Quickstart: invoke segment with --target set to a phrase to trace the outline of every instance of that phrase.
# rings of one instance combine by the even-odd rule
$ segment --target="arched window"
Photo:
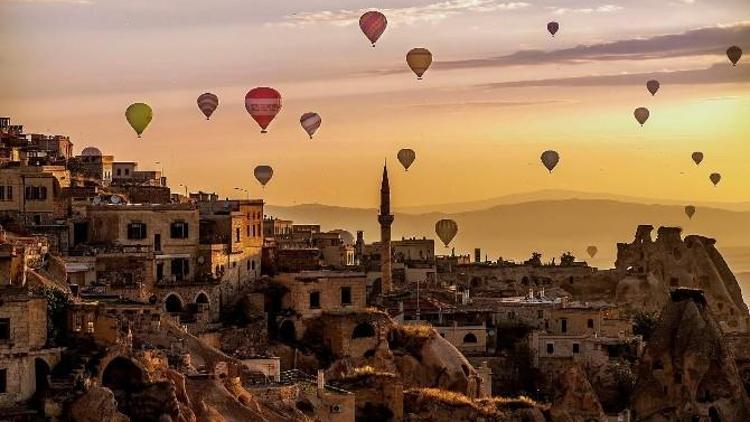
[[[478,341],[477,337],[472,333],[469,333],[465,335],[463,339],[463,343],[477,343]]]
[[[183,303],[179,296],[175,294],[170,294],[165,301],[165,305],[166,311],[171,313],[182,312],[183,308]]]
[[[357,325],[354,329],[352,335],[352,339],[370,337],[375,337],[375,330],[373,326],[366,322],[364,322]]]
[[[199,304],[209,304],[209,299],[207,295],[203,292],[202,292],[200,293],[199,293],[195,300],[196,303]]]

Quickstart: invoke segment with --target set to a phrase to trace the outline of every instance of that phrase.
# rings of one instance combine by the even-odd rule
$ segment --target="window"
[[[14,200],[13,199],[13,186],[7,186],[6,191],[6,197],[8,201]]]
[[[550,355],[554,354],[554,344],[552,343],[547,343],[546,347],[546,351],[548,355]]]
[[[320,307],[320,292],[311,292],[309,295],[309,305],[310,309],[319,309]]]
[[[4,201],[5,199],[5,186],[0,186],[0,201]]]
[[[235,242],[240,242],[240,228],[236,228],[235,231]]]
[[[0,341],[6,340],[10,340],[10,319],[8,318],[3,318],[1,319],[0,320]]]
[[[135,222],[128,224],[127,231],[127,238],[130,240],[140,240],[146,238],[147,232],[146,224],[142,223]]]
[[[478,341],[477,337],[472,333],[469,333],[465,335],[463,339],[463,343],[477,343]]]
[[[0,394],[8,392],[7,391],[7,369],[0,369]]]
[[[171,259],[171,273],[177,281],[183,281],[188,276],[189,272],[189,262],[187,258],[180,258],[176,259]]]
[[[170,227],[171,238],[176,239],[184,239],[188,238],[189,234],[188,229],[188,223],[181,221],[177,221],[170,224],[172,225]]]
[[[250,225],[247,225],[246,228],[247,237],[250,237],[251,233],[251,229]]]
[[[47,196],[47,188],[43,186],[42,187],[34,186],[27,186],[25,190],[25,200],[46,200]],[[11,196],[12,198],[12,193]]]
[[[578,343],[574,343],[572,346],[572,351],[575,355],[576,354],[580,353],[580,344]]]
[[[563,319],[565,318],[561,319],[561,331],[562,333],[566,333],[567,331],[567,319]]]
[[[592,328],[593,330],[594,326],[594,320],[592,319],[588,319],[587,322],[587,326],[588,328]]]
[[[122,169],[118,168],[116,171],[116,175],[119,176],[123,175],[122,174]]]
[[[538,319],[543,319],[544,317],[544,312],[543,310],[539,310],[538,309],[537,314]]]
[[[254,224],[252,227],[252,236],[255,237],[256,237],[256,227]]]
[[[341,304],[344,305],[351,305],[352,303],[351,287],[342,287],[341,290]]]
[[[128,176],[130,172],[130,169],[126,168],[124,171],[125,175]]]

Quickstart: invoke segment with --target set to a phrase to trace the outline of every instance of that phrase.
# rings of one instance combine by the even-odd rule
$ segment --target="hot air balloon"
[[[199,108],[206,117],[207,120],[209,120],[211,116],[218,106],[219,102],[218,98],[215,94],[209,93],[204,93],[199,96],[197,100],[197,104]]]
[[[635,108],[634,115],[635,117],[638,122],[643,126],[643,125],[648,119],[650,115],[650,113],[648,109],[644,107],[640,107],[636,109]]]
[[[254,171],[254,175],[256,179],[260,182],[262,186],[265,186],[271,179],[273,175],[273,171],[272,167],[265,165],[260,165],[255,167]]]
[[[648,90],[652,95],[653,96],[656,94],[660,87],[660,83],[656,80],[649,80],[646,85]]]
[[[261,128],[261,133],[266,133],[268,126],[280,110],[282,106],[280,93],[273,88],[265,87],[259,87],[251,90],[246,94],[245,101],[245,105],[246,109],[253,119],[258,123]]]
[[[455,236],[458,230],[458,226],[456,222],[450,219],[441,219],[436,223],[435,228],[437,235],[444,244],[446,248],[448,245]]]
[[[398,160],[407,171],[411,165],[414,161],[416,156],[414,151],[411,149],[401,149],[397,155]]]
[[[742,51],[740,47],[736,46],[732,46],[727,50],[726,54],[732,63],[735,67],[742,55]]]
[[[701,152],[693,152],[691,156],[696,165],[700,165],[704,158],[704,154]]]
[[[587,252],[591,258],[595,257],[598,251],[598,247],[592,245],[587,247]]]
[[[361,16],[359,22],[360,28],[374,48],[376,42],[385,31],[387,24],[387,19],[380,11],[368,11]]]
[[[696,211],[696,209],[694,206],[690,205],[686,206],[685,207],[685,213],[689,218],[691,220]]]
[[[559,155],[556,151],[552,150],[547,150],[542,153],[540,158],[542,162],[547,169],[551,173],[558,163],[560,159]]]
[[[709,178],[714,185],[715,187],[720,182],[722,177],[721,176],[719,173],[712,173],[709,177]]]
[[[432,55],[430,51],[424,48],[412,48],[407,54],[406,59],[407,63],[413,72],[417,75],[417,79],[421,81],[422,76],[432,63]]]
[[[144,103],[134,103],[128,107],[125,114],[127,120],[131,126],[136,132],[139,138],[151,121],[153,117],[153,113],[151,107]]]
[[[550,34],[554,37],[557,32],[558,32],[559,28],[559,23],[554,21],[547,23],[547,29]]]
[[[302,115],[300,119],[300,122],[303,128],[308,134],[311,140],[323,121],[317,113],[309,112]]]

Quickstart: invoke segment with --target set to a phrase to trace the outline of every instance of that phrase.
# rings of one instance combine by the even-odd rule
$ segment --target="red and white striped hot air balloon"
[[[376,42],[385,31],[387,24],[387,19],[380,11],[368,11],[361,16],[359,22],[360,28],[374,48]]]
[[[197,100],[197,104],[202,113],[205,115],[207,120],[209,120],[211,116],[218,106],[219,102],[218,98],[215,94],[209,93],[204,93],[199,96]]]
[[[303,114],[300,119],[300,122],[303,128],[308,134],[311,140],[313,136],[322,123],[321,117],[316,113],[312,112],[308,112]]]
[[[282,105],[280,93],[274,89],[269,87],[259,87],[251,90],[246,94],[245,101],[245,106],[247,111],[258,124],[262,128],[261,133],[266,133],[268,126],[281,109]]]

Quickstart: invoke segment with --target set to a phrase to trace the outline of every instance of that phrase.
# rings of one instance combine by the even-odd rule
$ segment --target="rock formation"
[[[555,393],[550,411],[551,419],[556,422],[565,422],[599,420],[605,420],[606,417],[597,396],[583,371],[578,366],[574,365],[558,375],[554,383],[554,391]]]
[[[750,420],[750,402],[742,384],[732,352],[725,341],[721,330],[710,310],[703,292],[699,290],[681,288],[673,291],[640,362],[637,384],[633,395],[632,408],[637,420],[642,421],[706,420],[714,422]]]
[[[439,389],[411,389],[404,392],[405,421],[444,422],[473,421],[498,422],[541,422],[545,421],[542,409],[532,401],[524,398],[514,399],[507,399],[498,397],[490,399],[471,399],[463,395]]]

